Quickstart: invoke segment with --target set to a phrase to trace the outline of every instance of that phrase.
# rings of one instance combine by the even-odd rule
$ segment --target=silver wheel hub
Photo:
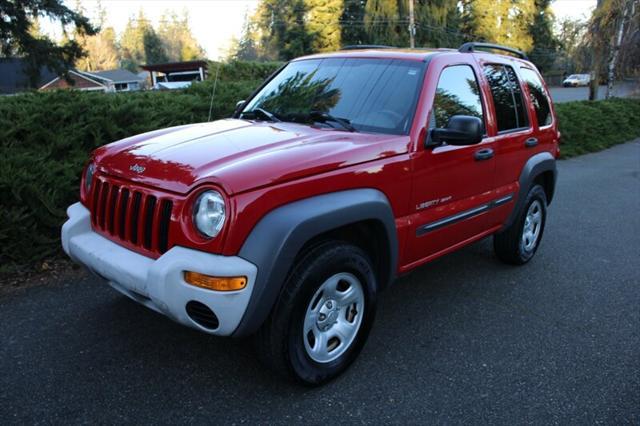
[[[306,311],[303,328],[303,339],[306,351],[310,358],[319,363],[331,362],[346,352],[354,341],[362,321],[364,309],[364,294],[362,285],[357,277],[350,273],[338,273],[328,278],[318,289],[311,299]]]
[[[521,240],[521,247],[524,251],[529,252],[535,248],[538,242],[542,226],[542,205],[537,199],[530,204],[525,217]]]

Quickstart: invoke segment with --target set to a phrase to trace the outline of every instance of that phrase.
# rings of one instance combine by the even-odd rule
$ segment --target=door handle
[[[534,137],[530,138],[525,141],[525,146],[529,148],[534,147],[538,145],[538,139]]]
[[[493,157],[494,153],[494,151],[490,148],[485,148],[487,149],[482,149],[475,152],[474,155],[476,161],[480,161],[487,160]]]

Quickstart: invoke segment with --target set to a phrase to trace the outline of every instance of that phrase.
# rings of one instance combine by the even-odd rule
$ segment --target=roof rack
[[[341,48],[340,50],[348,50],[367,49],[383,49],[394,48],[393,46],[381,45],[368,45],[362,44],[364,45],[348,45]]]
[[[524,60],[528,60],[527,55],[523,52],[519,50],[505,46],[495,44],[479,42],[467,42],[459,47],[458,51],[464,53],[469,53],[473,52],[478,48],[500,50],[512,53]]]

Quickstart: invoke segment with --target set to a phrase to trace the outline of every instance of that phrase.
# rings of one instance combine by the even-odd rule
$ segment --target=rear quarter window
[[[539,127],[550,125],[552,122],[552,117],[550,103],[542,81],[537,73],[531,69],[527,68],[521,68],[521,74],[530,94],[531,101],[534,107]]]
[[[492,96],[498,127],[498,131],[503,132],[529,127],[528,117],[521,88],[514,70],[511,66],[496,64],[492,64],[484,67],[484,73],[491,89]]]

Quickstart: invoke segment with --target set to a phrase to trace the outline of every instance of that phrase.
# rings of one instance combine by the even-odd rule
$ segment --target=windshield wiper
[[[338,123],[341,127],[350,132],[357,132],[357,129],[351,125],[350,121],[347,119],[333,116],[325,112],[317,111],[309,111],[309,118],[315,121],[320,122],[333,122]]]
[[[283,121],[281,120],[274,114],[262,108],[258,107],[251,110],[252,111],[246,111],[240,114],[241,118],[242,117],[246,114],[253,114],[256,119],[258,115],[260,115],[267,119],[269,121],[275,122],[279,122]]]

